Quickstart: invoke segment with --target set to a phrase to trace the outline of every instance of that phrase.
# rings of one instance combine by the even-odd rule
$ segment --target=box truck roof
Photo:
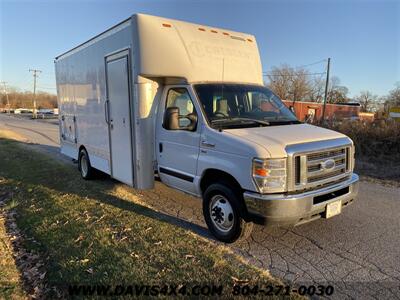
[[[189,82],[218,81],[263,84],[262,75],[262,70],[256,41],[253,35],[170,19],[141,14],[136,14],[122,22],[82,44],[57,57],[56,61],[64,58],[83,49],[112,34],[127,27],[132,26],[132,50],[135,75],[150,77],[180,77]]]

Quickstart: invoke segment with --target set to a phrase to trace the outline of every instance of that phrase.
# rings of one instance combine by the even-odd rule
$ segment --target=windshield
[[[294,124],[300,123],[295,116],[283,103],[275,94],[265,87],[240,84],[197,84],[194,87],[208,120],[212,127],[221,128],[230,128],[264,126]]]

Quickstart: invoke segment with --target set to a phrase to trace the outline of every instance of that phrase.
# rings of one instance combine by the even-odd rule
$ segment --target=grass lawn
[[[277,285],[281,283],[264,272],[246,264],[223,247],[214,244],[171,222],[169,217],[145,207],[136,202],[127,200],[112,193],[115,182],[109,179],[86,181],[81,179],[75,167],[55,161],[47,155],[30,150],[28,146],[0,135],[0,195],[11,195],[7,202],[7,208],[15,213],[15,221],[24,238],[22,245],[29,253],[39,254],[44,264],[38,271],[46,285],[45,295],[49,298],[56,296],[59,291],[61,295],[68,296],[68,285],[73,284],[87,285],[101,284],[113,286],[124,284],[128,285],[141,284],[172,285],[185,284],[189,287],[197,283],[204,284],[224,285],[224,295],[228,298],[231,294],[231,288],[238,280],[259,285]],[[1,260],[0,282],[9,282],[16,285],[19,290],[15,266],[9,254],[5,261]],[[4,222],[0,223],[0,238],[5,241]],[[6,297],[8,292],[0,288],[0,298]],[[3,250],[4,244],[0,244],[1,253],[8,252]],[[290,298],[298,298],[297,294],[291,294]]]

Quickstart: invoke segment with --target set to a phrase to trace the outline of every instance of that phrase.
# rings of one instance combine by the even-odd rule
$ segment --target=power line
[[[326,62],[327,60],[328,59],[323,59],[312,63],[299,66],[295,67],[295,69],[300,68],[302,68],[314,65],[319,64],[323,62]]]
[[[294,74],[269,74],[263,73],[263,76],[275,76],[292,77],[296,77],[301,75],[305,75],[310,76],[326,74],[326,72],[320,72],[318,73],[303,73],[292,75]]]
[[[36,88],[41,89],[47,89],[56,90],[56,87],[47,87],[39,86]]]

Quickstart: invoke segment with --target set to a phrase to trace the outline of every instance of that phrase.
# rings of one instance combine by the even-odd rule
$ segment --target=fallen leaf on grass
[[[134,252],[132,252],[131,251],[130,256],[135,258],[139,258],[139,255]]]
[[[84,236],[82,234],[73,242],[77,243],[83,240],[84,238]]]
[[[81,263],[85,264],[89,262],[89,259],[84,259],[80,260]]]
[[[119,240],[120,242],[125,240],[129,237],[126,236],[124,237]]]
[[[236,284],[246,284],[250,281],[249,280],[245,280],[239,279],[235,277],[231,276],[231,277],[235,283]]]

